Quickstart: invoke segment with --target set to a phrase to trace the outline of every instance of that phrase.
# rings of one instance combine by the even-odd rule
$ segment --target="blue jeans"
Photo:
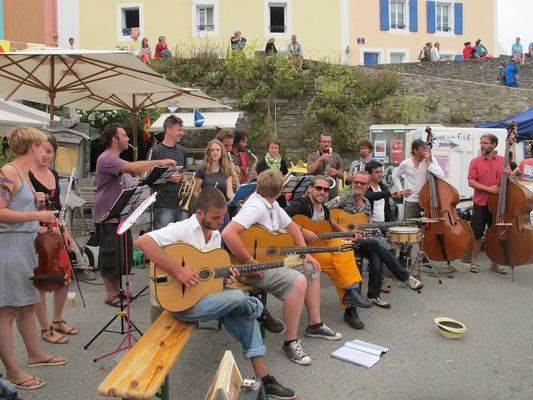
[[[243,348],[243,357],[247,358],[263,356],[266,354],[266,346],[264,346],[258,322],[255,319],[261,316],[263,306],[260,300],[240,290],[225,290],[224,292],[207,295],[200,300],[196,305],[185,311],[173,313],[174,317],[185,322],[205,322],[213,320],[218,320],[223,323],[226,329],[236,340],[240,342]]]
[[[181,221],[189,218],[189,213],[181,209],[175,208],[153,208],[153,226],[154,230],[157,230],[167,226],[169,224],[175,222]]]
[[[380,296],[381,290],[381,283],[383,275],[383,262],[398,279],[402,281],[409,279],[409,273],[392,254],[380,238],[373,237],[375,238],[362,239],[355,241],[359,248],[359,255],[368,258],[369,262],[369,272],[368,295],[369,298],[376,298]]]

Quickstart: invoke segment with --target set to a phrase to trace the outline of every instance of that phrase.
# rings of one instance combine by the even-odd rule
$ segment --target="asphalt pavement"
[[[430,273],[423,273],[424,288],[419,294],[392,280],[392,292],[381,296],[393,304],[390,310],[375,307],[359,311],[365,326],[364,330],[353,330],[343,322],[336,292],[330,280],[324,273],[322,277],[322,316],[327,325],[343,334],[343,340],[337,343],[303,336],[306,315],[304,311],[299,330],[304,349],[313,360],[311,366],[299,366],[289,361],[281,352],[282,336],[267,333],[265,340],[268,350],[266,358],[269,370],[281,383],[296,390],[299,399],[520,399],[533,399],[533,356],[531,350],[533,326],[533,264],[515,268],[513,283],[510,275],[499,275],[489,270],[485,257],[478,274],[469,273],[467,264],[455,262],[456,270],[453,279],[442,273],[442,285]],[[83,346],[115,315],[116,309],[103,304],[104,290],[99,277],[90,284],[81,283],[87,307],[83,309],[79,294],[75,307],[65,306],[64,318],[81,333],[70,337],[70,343],[65,345],[41,344],[48,352],[68,357],[69,362],[65,366],[32,368],[27,370],[47,380],[46,386],[36,391],[20,391],[24,400],[99,399],[95,389],[125,352],[94,362],[94,358],[115,350],[123,337],[119,334],[103,332],[86,351]],[[250,363],[242,357],[240,345],[225,331],[198,329],[187,343],[171,373],[171,398],[177,400],[203,399],[225,350],[232,350],[243,377],[254,377]],[[332,358],[330,354],[347,340],[359,339],[391,348],[371,370]],[[465,324],[468,330],[461,340],[451,340],[441,337],[433,320],[441,315],[453,318]],[[147,295],[132,302],[132,320],[142,332],[150,326],[150,302]],[[139,292],[147,282],[148,270],[135,268],[130,287]],[[17,360],[25,363],[25,350],[19,335],[15,331]],[[267,306],[273,314],[281,316],[281,303],[270,295]],[[120,331],[118,320],[110,327]],[[203,326],[216,328],[216,321]],[[446,268],[441,264],[437,270],[445,272]],[[74,283],[71,290],[76,291]]]

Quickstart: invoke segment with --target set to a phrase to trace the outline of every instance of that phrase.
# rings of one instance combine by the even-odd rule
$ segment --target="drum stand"
[[[442,281],[439,276],[434,266],[430,261],[427,255],[423,249],[424,247],[424,230],[420,228],[421,234],[421,239],[419,244],[419,248],[412,267],[418,266],[419,278],[421,279],[422,274],[421,270],[423,266],[428,266],[433,271],[435,275],[438,280],[439,284],[442,284]],[[422,226],[423,228],[423,223]]]

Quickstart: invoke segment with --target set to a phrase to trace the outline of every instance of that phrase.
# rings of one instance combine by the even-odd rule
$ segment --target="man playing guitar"
[[[204,322],[212,320],[220,320],[232,336],[240,342],[243,348],[243,358],[249,358],[256,376],[261,379],[267,394],[279,399],[294,399],[296,396],[294,391],[279,384],[273,376],[269,375],[264,358],[266,348],[263,343],[258,323],[254,320],[262,315],[263,305],[258,299],[239,290],[227,290],[219,293],[208,294],[192,307],[184,311],[174,313],[175,318],[187,322]],[[200,193],[196,201],[197,212],[186,220],[170,224],[164,228],[146,234],[137,239],[135,243],[149,259],[174,276],[187,288],[198,286],[199,278],[194,271],[186,266],[181,266],[179,260],[174,260],[165,253],[163,248],[179,241],[187,243],[203,250],[221,246],[221,236],[218,230],[223,223],[226,212],[226,199],[216,187],[205,187]],[[227,280],[227,284],[235,282],[239,271],[232,269],[232,274]]]
[[[306,336],[322,338],[329,340],[340,340],[342,335],[332,330],[323,323],[320,313],[320,281],[319,276],[320,266],[314,258],[307,254],[303,262],[303,266],[293,269],[282,269],[272,270],[241,278],[246,283],[259,287],[272,294],[283,302],[284,321],[286,325],[285,340],[282,350],[292,362],[302,365],[308,365],[312,363],[311,358],[304,352],[298,339],[298,326],[304,302],[307,308],[308,322],[305,332]],[[257,176],[257,192],[251,195],[238,213],[222,232],[222,237],[226,245],[235,257],[245,262],[253,262],[254,259],[239,236],[239,233],[255,224],[261,225],[270,232],[275,232],[285,228],[294,237],[296,246],[305,246],[305,241],[299,228],[279,205],[276,200],[281,193],[283,182],[283,176],[278,170],[268,169]],[[260,247],[269,247],[268,243],[261,243]]]
[[[328,274],[335,285],[341,302],[341,308],[345,309],[344,320],[349,326],[355,329],[362,329],[364,325],[359,318],[356,307],[369,308],[373,304],[363,299],[355,285],[363,280],[355,262],[355,258],[353,252],[338,253],[321,253],[314,256],[320,263],[322,270]],[[330,223],[334,231],[347,232],[347,230],[331,220],[328,208],[323,204],[330,189],[327,177],[319,175],[313,178],[308,188],[308,195],[293,201],[287,206],[285,210],[289,216],[303,215],[314,221],[326,220]],[[315,242],[318,238],[317,234],[302,227],[301,231],[306,243]],[[339,239],[328,241],[328,246],[338,246]],[[355,235],[356,240],[361,235]]]
[[[368,289],[368,298],[375,304],[383,308],[390,308],[390,304],[380,299],[383,270],[382,263],[384,263],[398,279],[402,281],[410,288],[414,290],[418,290],[422,288],[423,284],[409,274],[387,248],[380,238],[373,237],[360,239],[355,242],[359,245],[359,252],[358,254],[369,259],[370,271]],[[326,205],[329,209],[338,208],[352,214],[361,213],[365,213],[370,223],[372,220],[372,213],[369,200],[363,196],[368,189],[370,182],[370,174],[365,171],[358,171],[352,183],[352,192],[346,192],[329,201]]]

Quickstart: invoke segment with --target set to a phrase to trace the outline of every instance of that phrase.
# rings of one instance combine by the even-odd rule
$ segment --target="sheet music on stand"
[[[143,191],[149,187],[146,185],[142,186],[138,186],[130,189],[124,189],[111,208],[111,210],[102,218],[101,223],[114,218],[120,219],[121,216],[128,214],[131,212],[135,203],[139,198]]]
[[[285,180],[281,194],[284,195],[288,193],[293,193],[291,200],[296,200],[304,195],[311,181],[314,176],[312,175],[305,175],[301,176],[289,175]]]
[[[156,201],[157,192],[155,192],[143,202],[129,217],[118,226],[117,231],[117,235],[122,235],[130,229],[137,223],[139,218],[146,210],[152,204]]]
[[[142,186],[149,185],[147,186],[159,185],[164,183],[176,172],[178,172],[184,168],[182,167],[176,167],[158,166],[154,166],[150,172],[137,186]]]
[[[232,199],[227,203],[228,207],[239,205],[238,204],[240,201],[245,199],[255,192],[257,187],[257,182],[253,182],[251,183],[239,185],[241,186],[239,188]]]

